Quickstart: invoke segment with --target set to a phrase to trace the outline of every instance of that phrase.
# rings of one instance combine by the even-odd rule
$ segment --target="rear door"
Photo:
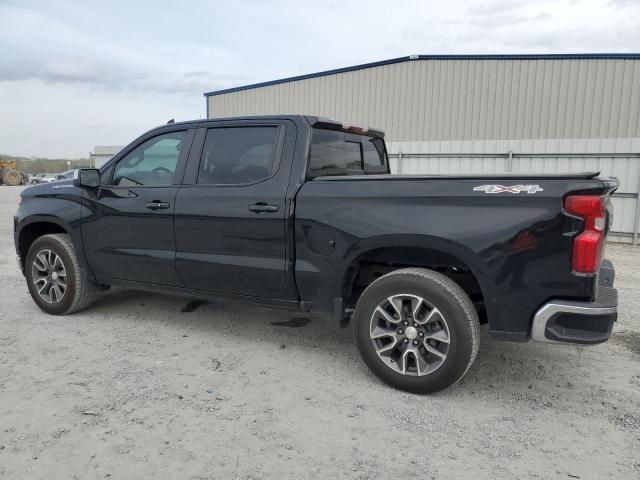
[[[182,286],[174,265],[175,241],[173,222],[177,184],[181,181],[189,149],[195,130],[178,129],[141,139],[112,165],[101,171],[102,185],[97,189],[87,191],[87,196],[83,200],[84,211],[82,229],[84,246],[90,266],[99,279],[116,279],[173,286]]]
[[[278,298],[285,282],[287,266],[286,223],[288,208],[286,194],[295,139],[295,128],[290,121],[226,121],[209,128],[198,129],[186,171],[184,183],[178,190],[175,209],[176,253],[176,268],[186,287],[208,291],[258,297]]]

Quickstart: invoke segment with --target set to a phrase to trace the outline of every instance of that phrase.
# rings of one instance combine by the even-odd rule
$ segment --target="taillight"
[[[570,214],[582,218],[585,225],[584,231],[574,239],[572,266],[574,272],[581,274],[595,274],[598,270],[601,262],[604,243],[606,234],[605,230],[606,224],[606,208],[605,197],[594,195],[573,195],[567,197],[565,201],[565,210]]]

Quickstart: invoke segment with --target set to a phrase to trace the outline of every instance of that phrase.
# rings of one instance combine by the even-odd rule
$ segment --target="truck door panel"
[[[286,197],[294,139],[283,124],[234,122],[197,132],[203,142],[202,155],[190,157],[184,184],[177,191],[175,218],[176,244],[176,269],[187,288],[258,297],[278,297],[285,283],[287,264],[286,224],[288,208]]]
[[[178,180],[182,175],[195,130],[180,130],[145,139],[121,158],[110,171],[109,178],[102,179],[105,184],[94,190],[89,190],[83,202],[85,209],[82,226],[83,241],[89,265],[99,279],[119,279],[173,286],[183,285],[175,269],[175,241],[173,219]]]

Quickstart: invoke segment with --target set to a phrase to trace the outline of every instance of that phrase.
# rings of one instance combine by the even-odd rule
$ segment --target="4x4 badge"
[[[486,193],[492,194],[501,193],[508,193],[517,194],[525,192],[528,194],[533,194],[544,190],[538,185],[516,185],[512,186],[494,185],[481,185],[473,188],[473,191],[482,191]]]

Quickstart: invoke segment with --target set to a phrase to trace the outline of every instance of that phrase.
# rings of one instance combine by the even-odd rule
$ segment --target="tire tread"
[[[74,272],[75,284],[73,290],[74,297],[72,302],[66,310],[60,313],[62,315],[78,312],[88,307],[94,299],[89,283],[84,272],[79,263],[71,238],[68,234],[57,233],[55,234],[48,234],[41,237],[38,240],[46,238],[56,243],[65,250],[71,261],[72,265],[70,266]]]

